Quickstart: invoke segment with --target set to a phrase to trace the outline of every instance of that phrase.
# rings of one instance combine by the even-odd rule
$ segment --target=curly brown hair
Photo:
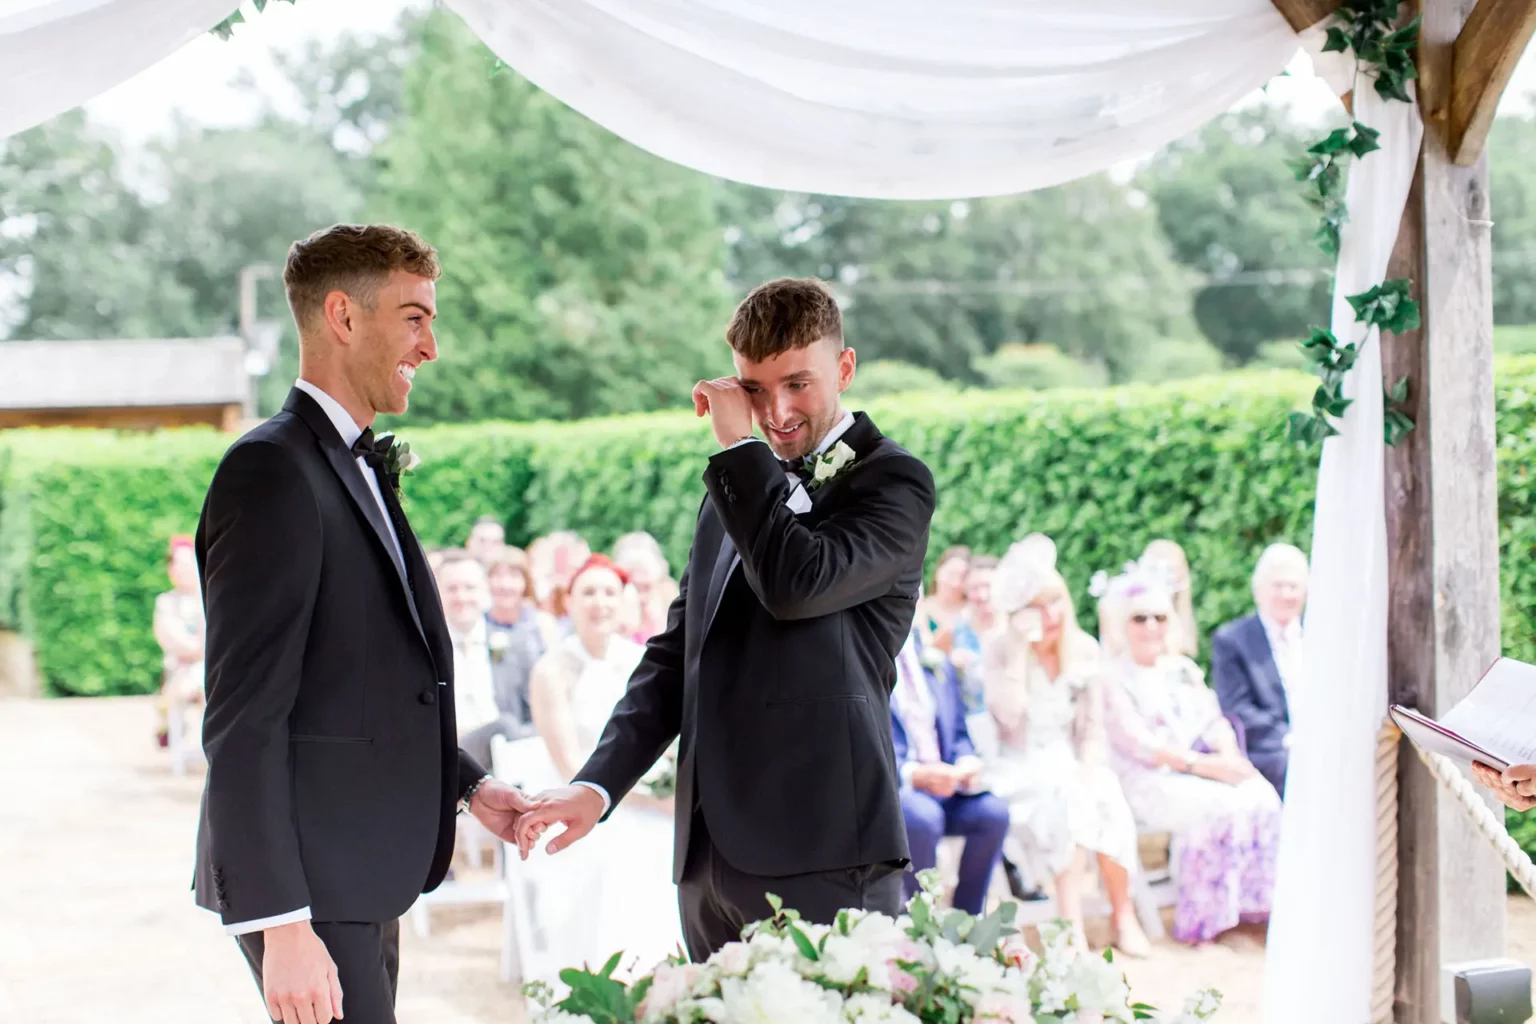
[[[437,281],[442,271],[436,249],[412,231],[392,226],[339,224],[314,233],[292,244],[288,253],[283,276],[290,309],[301,332],[321,315],[326,295],[341,290],[368,309],[372,307],[379,288],[396,269]]]
[[[843,344],[841,315],[835,298],[823,282],[809,278],[780,278],[765,283],[752,290],[738,306],[726,330],[726,337],[733,350],[752,362],[763,362],[790,350],[804,348],[824,339],[835,339],[840,349]]]

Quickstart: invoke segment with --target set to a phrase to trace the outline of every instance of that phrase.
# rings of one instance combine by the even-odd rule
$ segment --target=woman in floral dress
[[[995,794],[1009,803],[1012,834],[1022,847],[1033,878],[1053,878],[1057,909],[1071,923],[1076,940],[1085,948],[1081,892],[1087,884],[1088,856],[1095,856],[1110,904],[1116,945],[1126,955],[1144,956],[1151,950],[1130,898],[1130,875],[1138,867],[1135,822],[1118,780],[1108,766],[1095,641],[1077,625],[1068,588],[1053,566],[1027,545],[1015,544],[999,565],[992,581],[992,598],[998,610],[998,628],[985,639],[987,706],[998,733],[998,754],[989,764],[988,783]]]
[[[1266,919],[1271,907],[1281,815],[1280,796],[1240,753],[1235,735],[1195,662],[1169,651],[1169,623],[1175,613],[1170,587],[1149,569],[1134,567],[1109,583],[1101,598],[1101,639],[1108,659],[1104,668],[1106,717],[1113,762],[1131,807],[1144,830],[1172,833],[1177,899],[1173,935],[1189,944],[1208,941],[1242,921]]]

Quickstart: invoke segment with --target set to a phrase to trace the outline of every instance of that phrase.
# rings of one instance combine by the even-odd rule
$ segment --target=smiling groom
[[[697,414],[708,416],[720,448],[703,471],[705,491],[690,556],[664,632],[653,638],[590,759],[568,787],[543,794],[516,830],[525,856],[542,832],[558,821],[568,830],[548,844],[552,852],[580,839],[624,797],[678,735],[674,870],[688,952],[697,961],[738,937],[744,924],[770,916],[769,891],[811,921],[829,923],[843,907],[898,912],[908,851],[889,718],[895,659],[912,621],[935,503],[933,476],[922,462],[882,435],[867,415],[844,412],[839,398],[855,377],[856,353],[845,345],[837,302],[819,281],[782,279],[759,286],[738,307],[726,331],[738,376],[698,383],[693,394]]]
[[[433,329],[439,266],[435,249],[410,232],[387,226],[337,225],[292,245],[283,276],[300,339],[301,376],[280,412],[235,443],[221,461],[207,494],[196,538],[207,620],[204,744],[208,765],[197,840],[195,885],[197,904],[221,915],[226,933],[235,936],[275,1021],[323,1024],[344,1017],[357,1024],[393,1024],[399,918],[421,894],[443,881],[453,851],[456,809],[471,813],[492,832],[510,840],[523,795],[492,780],[455,742],[452,643],[428,565],[397,497],[399,452],[372,434],[375,416],[405,412],[416,369],[438,355]]]

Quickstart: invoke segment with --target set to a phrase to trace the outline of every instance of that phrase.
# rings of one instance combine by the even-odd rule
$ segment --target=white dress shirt
[[[1302,685],[1305,668],[1303,658],[1303,636],[1300,619],[1294,620],[1285,628],[1261,613],[1259,619],[1265,631],[1288,704],[1293,704]],[[1281,743],[1288,749],[1291,744],[1291,737],[1288,731]]]
[[[449,629],[454,649],[454,664],[455,712],[458,731],[460,736],[499,719],[500,710],[496,702],[486,624],[482,618],[466,635]]]
[[[344,445],[350,448],[362,434],[362,430],[342,405],[316,385],[301,378],[295,382],[295,387],[312,397],[326,414],[339,434]],[[312,916],[311,908],[307,906],[290,912],[265,918],[225,925],[225,934],[236,936],[296,922],[310,920]],[[395,528],[383,499],[377,475],[361,457],[356,462],[368,487],[379,507],[393,544],[393,555],[403,568],[403,554]]]
[[[845,410],[840,419],[813,450],[814,454],[823,454],[838,442],[855,421],[853,413]],[[792,492],[785,503],[799,512],[802,500],[805,508],[809,509],[809,500],[803,480],[795,473],[785,472]],[[603,787],[595,783],[578,780],[575,784],[592,789],[602,797],[605,815],[611,804],[611,798]],[[726,450],[753,443],[768,443],[761,438],[754,436],[740,440],[729,446]],[[727,574],[727,578],[733,573],[741,559],[737,553]]]

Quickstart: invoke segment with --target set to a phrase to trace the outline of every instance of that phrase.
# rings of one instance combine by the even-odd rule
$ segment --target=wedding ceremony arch
[[[1024,0],[1012,5],[966,0],[445,0],[503,61],[547,92],[635,145],[696,170],[765,187],[894,199],[964,198],[1040,189],[1131,161],[1199,127],[1275,76],[1302,47],[1376,147],[1356,161],[1339,209],[1332,337],[1353,350],[1324,406],[1332,435],[1322,442],[1307,616],[1309,700],[1297,701],[1276,905],[1268,942],[1264,1013],[1268,1022],[1440,1021],[1443,966],[1504,953],[1504,865],[1406,746],[1382,729],[1389,699],[1437,715],[1463,696],[1500,651],[1489,204],[1483,150],[1496,105],[1536,25],[1536,0],[1420,0],[1348,0]],[[228,17],[231,0],[24,0],[0,7],[0,138],[89,100],[161,59]],[[1383,94],[1370,59],[1329,31],[1340,8],[1419,18],[1414,80],[1403,83],[1407,103]],[[1389,279],[1409,279],[1422,316],[1387,339],[1348,302]],[[1382,440],[1391,413],[1414,427],[1390,448]]]

